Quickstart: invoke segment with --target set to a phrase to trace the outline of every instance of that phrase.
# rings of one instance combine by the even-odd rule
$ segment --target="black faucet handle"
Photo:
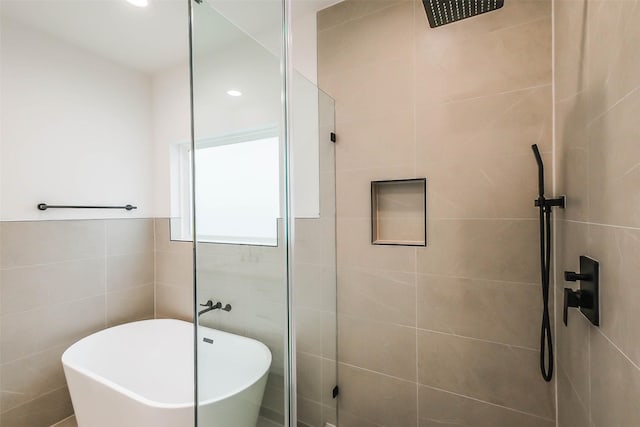
[[[568,308],[572,307],[576,308],[581,306],[581,290],[574,290],[570,288],[564,288],[564,299],[563,318],[563,322],[566,327],[568,323]]]
[[[212,300],[208,300],[205,304],[200,304],[200,306],[204,307],[208,307],[212,309],[217,309],[222,308],[222,304],[221,302],[217,302],[215,305]]]
[[[578,273],[571,271],[565,271],[564,273],[564,277],[565,281],[575,282],[576,281],[592,281],[594,277],[590,274],[586,274]]]

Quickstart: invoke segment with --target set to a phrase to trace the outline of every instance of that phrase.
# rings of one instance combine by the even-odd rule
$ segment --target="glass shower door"
[[[197,426],[255,427],[260,416],[263,425],[284,425],[288,411],[288,361],[287,352],[288,334],[286,198],[286,153],[283,126],[283,78],[281,73],[282,5],[281,1],[240,2],[234,1],[192,1],[193,176],[195,200],[195,297],[197,328],[196,344]]]
[[[192,2],[192,55],[193,147],[187,158],[193,158],[195,253],[195,298],[197,326],[196,347],[197,425],[235,427],[301,426],[320,427],[337,424],[336,311],[335,182],[334,101],[299,73],[292,72],[284,89],[282,44],[282,3],[278,1],[218,1]],[[285,102],[288,112],[288,123],[284,120]]]

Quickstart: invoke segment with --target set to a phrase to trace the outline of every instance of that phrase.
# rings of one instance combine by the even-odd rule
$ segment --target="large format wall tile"
[[[527,414],[496,405],[465,397],[452,393],[420,385],[419,392],[419,427],[439,427],[443,426],[462,427],[470,426],[480,427],[555,427],[555,420]]]
[[[338,320],[340,325],[338,343],[339,352],[338,357],[341,362],[411,381],[416,378],[416,335],[415,328],[401,326],[359,319],[354,317],[341,315]],[[369,348],[369,351],[363,352],[362,348]]]
[[[505,5],[504,10],[492,11],[494,23],[503,14],[503,23],[508,22],[508,9],[516,7],[518,3],[527,3],[529,7],[537,10],[531,20],[520,25],[506,25],[501,28],[491,28],[489,23],[481,24],[479,19],[474,23],[461,22],[439,28],[435,31],[426,31],[427,24],[426,19],[418,23],[417,40],[417,75],[422,77],[417,81],[417,88],[429,92],[435,101],[446,101],[478,97],[530,87],[549,84],[551,79],[550,69],[551,45],[550,18],[550,2],[546,1],[516,2],[514,6]]]
[[[582,427],[590,425],[588,409],[584,401],[581,401],[567,376],[561,368],[556,371],[558,404],[558,427]]]
[[[374,321],[382,320],[389,323],[408,326],[416,326],[416,275],[412,273],[371,269],[343,269],[338,272],[338,297],[340,302],[338,309],[340,313]]]
[[[595,0],[588,0],[586,33],[587,41],[587,54],[581,71],[587,78],[588,86],[593,93],[597,95],[589,105],[592,118],[597,116],[608,110],[620,100],[635,90],[640,82],[638,75],[640,68],[640,56],[636,49],[640,40],[640,33],[637,29],[636,23],[640,16],[640,11],[637,6],[637,0],[615,0],[611,1]]]
[[[105,224],[100,221],[32,221],[30,222],[4,222],[0,224],[2,239],[0,246],[0,260],[2,268],[6,268],[58,262],[80,259],[95,258],[105,256]]]
[[[376,168],[388,169],[394,167],[407,165],[413,168],[415,152],[415,141],[413,137],[414,125],[413,109],[407,106],[399,110],[393,110],[387,113],[384,122],[378,117],[368,117],[358,120],[339,122],[341,144],[336,145],[336,168],[339,173],[344,170],[363,172]],[[394,150],[388,150],[391,143]],[[344,179],[339,178],[340,183],[344,182]]]
[[[369,388],[378,388],[392,379],[405,378],[417,389],[422,377],[444,372],[439,363],[457,359],[461,373],[474,363],[472,353],[459,354],[446,346],[418,346],[417,351],[410,348],[416,337],[441,332],[452,339],[466,340],[485,350],[482,362],[474,367],[471,378],[497,376],[499,388],[496,392],[481,388],[482,381],[461,381],[454,388],[466,412],[454,421],[471,425],[548,425],[553,417],[552,389],[539,377],[537,351],[541,311],[540,304],[537,212],[532,202],[537,192],[536,167],[530,144],[538,143],[548,164],[552,163],[551,2],[547,0],[507,2],[501,10],[431,30],[421,1],[346,1],[320,12],[318,29],[319,86],[336,99],[336,127],[339,138],[336,148],[339,343],[340,359],[350,369],[367,375]],[[374,180],[427,177],[427,247],[380,246],[371,244],[370,182]],[[418,422],[417,408],[409,401],[404,402],[405,418],[390,419],[377,413],[395,404],[380,398],[371,415],[365,414],[361,403],[342,394],[340,404],[341,425],[368,425],[408,426]],[[340,374],[340,390],[351,388],[357,378]],[[420,424],[430,423],[447,412],[434,412],[434,418],[420,417]],[[418,365],[418,372],[412,372],[412,361]],[[501,372],[496,360],[506,366]],[[548,180],[547,191],[551,192],[552,182]]]
[[[640,255],[640,195],[638,191],[640,155],[637,142],[639,136],[637,118],[640,107],[638,84],[640,30],[636,24],[640,11],[638,0],[574,0],[555,1],[556,115],[556,173],[558,189],[569,196],[566,212],[560,212],[556,235],[557,249],[557,285],[558,297],[564,286],[576,288],[578,284],[564,282],[561,275],[563,270],[577,270],[579,255],[586,255],[600,261],[600,328],[593,326],[576,310],[571,310],[568,327],[558,323],[557,345],[558,353],[558,421],[560,427],[589,425],[593,427],[638,425],[640,420],[636,403],[640,398],[639,379],[640,371],[640,336],[635,326],[640,296],[635,278],[640,274],[637,260]]]
[[[634,227],[640,227],[640,194],[637,190],[640,186],[640,146],[637,142],[640,138],[640,128],[637,124],[637,118],[640,113],[640,91],[636,91],[624,98],[610,110],[590,123],[589,128],[589,154],[587,187],[589,196],[589,218],[591,222]]]
[[[418,379],[421,384],[464,395],[510,408],[547,418],[554,418],[553,386],[541,380],[538,365],[538,352],[474,339],[470,339],[447,334],[419,331],[418,338]]]
[[[601,332],[594,329],[591,334],[590,344],[591,366],[589,374],[591,379],[591,401],[589,402],[592,421],[595,427],[624,426],[631,426],[640,425],[640,414],[637,403],[640,396],[640,370],[637,365],[632,364]]]
[[[538,225],[536,220],[452,220],[432,220],[428,222],[428,247],[418,250],[418,272],[424,274],[433,274],[480,279],[529,283],[535,283],[539,281]]]
[[[556,317],[558,320],[554,339],[557,364],[561,367],[557,370],[559,376],[561,371],[567,377],[566,380],[570,382],[572,387],[573,393],[577,394],[578,399],[586,405],[588,404],[590,397],[590,377],[584,373],[589,372],[590,361],[589,344],[590,328],[590,323],[582,314],[579,310],[575,309],[570,310],[568,314],[568,325],[566,326],[561,322],[563,305],[561,303],[556,305],[557,310]],[[564,294],[559,290],[556,294],[559,302],[561,302]]]
[[[534,349],[539,346],[541,291],[539,285],[489,281],[473,279],[430,275],[419,275],[418,280],[418,328],[448,333]]]
[[[62,387],[66,384],[60,359],[67,346],[59,346],[1,365],[2,390],[0,396],[2,400],[1,406],[4,412],[24,404],[50,391]]]
[[[2,262],[0,270],[0,391],[1,425],[47,427],[71,415],[72,410],[60,359],[62,352],[76,341],[94,332],[116,324],[154,317],[154,242],[153,219],[123,219],[113,220],[17,222],[4,222],[0,224],[0,241]]]
[[[110,220],[106,222],[107,256],[154,252],[154,219],[139,219],[137,220]]]
[[[40,308],[56,303],[99,295],[105,292],[105,285],[106,271],[104,259],[96,258],[68,261],[58,263],[15,268],[0,270],[0,284],[2,296],[0,313],[8,314]]]
[[[636,364],[640,366],[640,330],[632,325],[637,325],[638,308],[640,304],[640,288],[636,285],[640,275],[640,230],[594,225],[589,225],[589,246],[587,254],[600,262],[600,311],[600,330]]]
[[[365,426],[384,426],[405,427],[416,426],[417,416],[416,397],[416,387],[414,383],[379,374],[341,363],[339,367],[339,376],[341,383],[341,392],[340,403],[346,409],[346,413],[339,411],[340,427]]]
[[[27,426],[40,427],[48,427],[66,418],[72,414],[73,410],[68,390],[66,385],[41,396],[18,407],[0,414],[0,423],[4,427],[23,427]]]
[[[587,54],[586,38],[587,14],[587,0],[559,0],[554,3],[555,25],[554,55],[555,59],[554,79],[556,84],[556,103],[563,101],[567,98],[583,91],[587,85],[585,74],[581,68]],[[562,118],[562,114],[557,114],[556,118]],[[562,125],[558,129],[563,129]]]
[[[421,118],[416,124],[417,150],[417,165],[437,161],[465,161],[470,168],[479,163],[475,157],[482,156],[484,162],[503,156],[526,155],[530,158],[521,160],[523,165],[535,164],[530,144],[537,143],[542,152],[551,152],[551,113],[550,108],[551,86],[548,82],[541,86],[522,88],[516,91],[501,93],[493,93],[485,97],[468,99],[444,103],[430,103],[429,90],[425,89],[424,96],[419,97],[417,103],[417,116]],[[526,184],[537,184],[537,180],[533,179]],[[451,178],[455,180],[456,176],[452,174]]]

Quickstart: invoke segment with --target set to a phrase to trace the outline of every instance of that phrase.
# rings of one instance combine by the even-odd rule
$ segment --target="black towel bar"
[[[37,205],[38,210],[44,211],[48,209],[123,209],[129,211],[137,209],[137,206],[133,206],[129,204],[122,206],[94,206],[88,205],[90,206],[70,205],[48,205],[45,203],[41,203]]]

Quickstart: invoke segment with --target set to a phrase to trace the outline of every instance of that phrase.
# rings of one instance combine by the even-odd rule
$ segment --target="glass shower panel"
[[[192,1],[192,54],[193,140],[196,250],[195,259],[197,338],[197,426],[255,427],[259,416],[268,425],[284,425],[289,400],[285,380],[288,371],[287,342],[288,306],[287,295],[286,170],[280,45],[272,40],[282,40],[282,3],[278,1],[243,2],[215,1]],[[242,19],[253,4],[260,9],[263,20]],[[259,33],[265,38],[254,38]]]
[[[337,407],[333,392],[337,384],[336,361],[336,311],[335,178],[335,145],[332,137],[335,129],[334,100],[295,71],[291,81],[291,130],[293,191],[293,255],[294,267],[293,282],[294,318],[296,341],[296,415],[299,426],[324,427],[326,423],[337,426]]]

